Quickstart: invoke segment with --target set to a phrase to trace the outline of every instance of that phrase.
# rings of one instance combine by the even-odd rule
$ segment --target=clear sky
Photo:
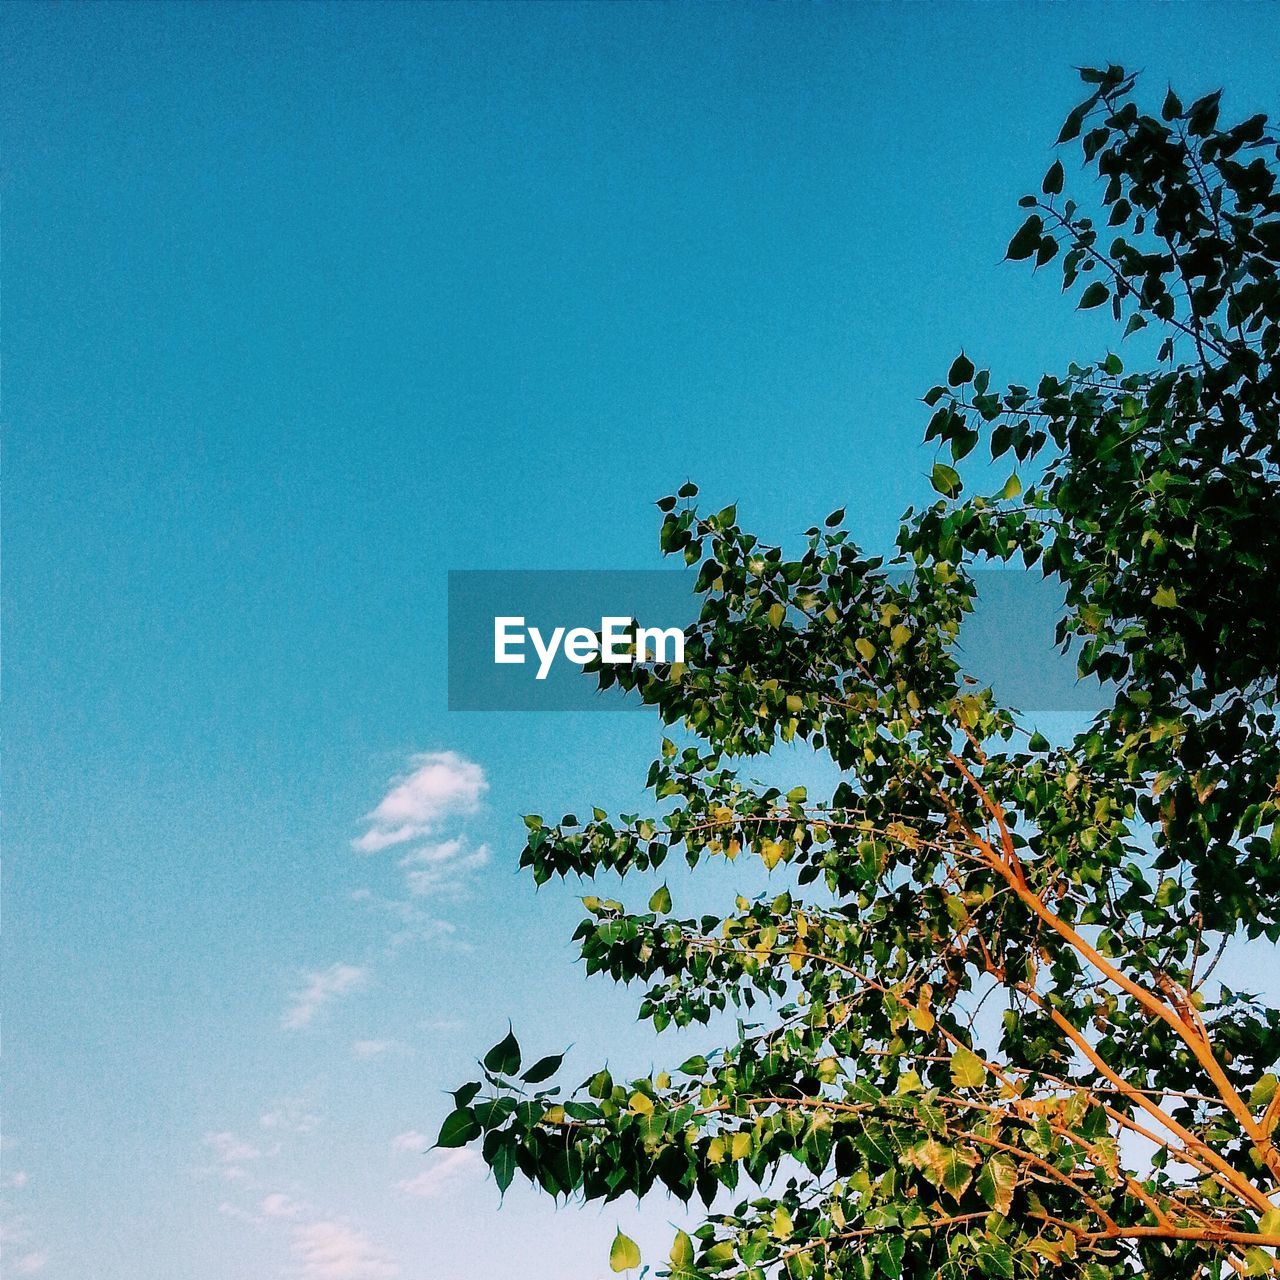
[[[928,494],[919,397],[962,346],[1010,379],[1101,353],[1097,319],[1071,316],[1049,282],[999,264],[1021,193],[1039,183],[1061,117],[1080,95],[1072,64],[1120,60],[1191,96],[1226,83],[1229,112],[1274,108],[1280,29],[1271,6],[238,5],[61,3],[0,8],[3,93],[5,784],[5,1273],[75,1280],[467,1280],[474,1276],[595,1280],[617,1221],[644,1243],[667,1238],[671,1205],[566,1210],[514,1187],[503,1209],[473,1159],[422,1155],[445,1110],[441,1094],[513,1022],[533,1054],[575,1045],[569,1069],[679,1055],[633,1026],[635,997],[581,977],[572,964],[573,886],[534,890],[513,872],[525,811],[636,804],[656,729],[645,715],[449,715],[444,708],[446,569],[657,567],[655,499],[691,476],[770,539],[791,537],[839,505],[871,548],[887,548],[902,508]]]

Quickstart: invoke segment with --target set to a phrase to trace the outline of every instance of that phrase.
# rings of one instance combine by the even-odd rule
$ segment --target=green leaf
[[[558,1070],[564,1058],[564,1054],[545,1056],[537,1061],[520,1078],[527,1083],[539,1083],[547,1079]]]
[[[1221,94],[1220,90],[1207,95],[1193,103],[1186,113],[1189,133],[1204,137],[1213,131],[1217,121]]]
[[[1061,193],[1063,189],[1064,171],[1061,161],[1056,160],[1045,175],[1042,185],[1042,189],[1045,194],[1055,195]]]
[[[612,1244],[609,1257],[611,1270],[615,1272],[627,1271],[638,1267],[642,1259],[637,1244],[622,1233],[619,1228]]]
[[[1261,1111],[1268,1107],[1276,1094],[1280,1081],[1274,1073],[1268,1071],[1259,1079],[1250,1092],[1249,1101],[1250,1107],[1256,1111]]]
[[[1081,296],[1077,309],[1093,309],[1105,303],[1109,296],[1108,288],[1103,282],[1095,281],[1086,288]]]
[[[902,1275],[902,1265],[905,1252],[906,1242],[903,1236],[895,1235],[878,1240],[875,1245],[874,1256],[876,1264],[886,1280],[898,1280]]]
[[[962,488],[960,477],[957,471],[946,464],[939,462],[934,464],[930,478],[932,487],[938,492],[949,498],[957,496]]]
[[[521,1059],[519,1046],[512,1030],[509,1030],[507,1036],[490,1049],[483,1061],[484,1068],[497,1075],[511,1076],[519,1070]]]
[[[1078,136],[1088,107],[1082,104],[1069,113],[1060,132],[1056,141],[1061,144],[1074,139]]]
[[[1017,1169],[1012,1159],[1005,1155],[996,1155],[985,1162],[978,1176],[977,1190],[992,1210],[1003,1216],[1008,1216],[1017,1179]]]
[[[973,1157],[955,1148],[948,1147],[944,1149],[941,1162],[941,1187],[957,1201],[961,1198],[972,1180],[972,1171]]]
[[[1245,1268],[1244,1274],[1249,1277],[1270,1275],[1273,1271],[1274,1257],[1264,1249],[1256,1245],[1247,1249],[1244,1254]]]
[[[490,1162],[496,1183],[501,1193],[505,1193],[513,1179],[516,1166],[516,1142],[513,1137],[501,1143],[494,1152]]]
[[[987,1069],[979,1057],[966,1047],[960,1046],[952,1056],[950,1067],[953,1083],[960,1088],[977,1088],[986,1081]]]
[[[787,1275],[791,1280],[810,1280],[816,1273],[818,1265],[809,1251],[789,1253],[785,1258],[785,1267]]]
[[[515,1110],[516,1102],[509,1096],[501,1096],[478,1104],[474,1109],[475,1119],[482,1129],[490,1129],[500,1126]]]
[[[687,1270],[691,1268],[694,1260],[694,1248],[691,1237],[683,1230],[677,1229],[674,1241],[669,1254],[669,1258],[676,1270]]]
[[[436,1144],[439,1148],[458,1148],[480,1135],[481,1129],[475,1115],[469,1108],[454,1111],[447,1116],[442,1125]]]
[[[481,1090],[482,1086],[479,1082],[470,1082],[453,1091],[452,1096],[455,1102],[455,1108],[459,1110],[464,1109],[469,1106]]]
[[[954,361],[949,371],[948,378],[949,385],[956,386],[967,384],[973,378],[975,369],[972,363],[962,352]]]
[[[665,883],[652,894],[648,904],[650,910],[656,913],[668,913],[672,907],[672,898],[668,887]]]
[[[940,1190],[944,1190],[956,1200],[960,1199],[972,1179],[972,1171],[976,1158],[970,1153],[942,1143],[930,1136],[902,1154],[906,1162],[921,1170],[929,1181]]]
[[[1028,258],[1039,249],[1043,232],[1043,220],[1039,214],[1032,214],[1023,224],[1011,239],[1006,251],[1006,259],[1016,261]],[[959,385],[953,378],[951,385]],[[965,377],[964,382],[970,380]]]
[[[983,1242],[978,1251],[978,1260],[982,1275],[999,1278],[999,1280],[1012,1280],[1014,1273],[1012,1252],[1009,1246],[1001,1241],[988,1241]]]

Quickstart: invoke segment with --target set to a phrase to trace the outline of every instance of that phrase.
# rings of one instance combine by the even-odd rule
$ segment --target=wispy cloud
[[[298,1266],[298,1273],[307,1280],[388,1280],[399,1275],[400,1269],[385,1251],[377,1247],[362,1231],[337,1221],[321,1220],[299,1226],[293,1234],[292,1251]]]
[[[351,896],[354,901],[366,904],[368,908],[385,913],[393,918],[399,926],[390,935],[387,942],[387,951],[393,953],[405,945],[414,942],[429,942],[448,945],[460,949],[469,949],[468,945],[456,940],[457,926],[451,922],[432,915],[411,901],[384,897],[366,888],[354,890]]]
[[[424,1199],[433,1199],[449,1190],[459,1181],[477,1172],[481,1163],[476,1153],[469,1149],[459,1149],[442,1156],[434,1165],[411,1178],[399,1181],[395,1186],[404,1194]]]
[[[272,1219],[284,1219],[295,1220],[304,1216],[309,1211],[306,1205],[283,1193],[271,1193],[262,1198],[259,1208],[262,1217]]]
[[[237,1137],[232,1131],[208,1132],[203,1137],[204,1144],[212,1150],[216,1159],[223,1164],[237,1164],[260,1159],[264,1153],[257,1147]]]
[[[458,1031],[467,1025],[464,1020],[457,1018],[430,1018],[421,1020],[418,1025],[422,1030],[439,1033],[449,1033]]]
[[[219,1213],[288,1244],[293,1262],[287,1273],[294,1280],[393,1280],[402,1272],[397,1260],[349,1218],[309,1202],[305,1189],[285,1183],[287,1189],[275,1189],[258,1178],[246,1176],[241,1182],[242,1196],[220,1202]],[[264,1149],[228,1130],[207,1132],[202,1139],[222,1166],[235,1167],[234,1161],[261,1161],[281,1155],[291,1134],[307,1131],[316,1119],[300,1099],[286,1097],[260,1116],[264,1128],[282,1131],[286,1138]],[[272,1168],[272,1162],[257,1167]]]
[[[391,1039],[361,1039],[353,1042],[351,1048],[353,1056],[360,1060],[372,1060],[386,1055],[402,1048],[398,1041]]]
[[[203,1134],[203,1144],[211,1152],[214,1164],[201,1170],[207,1174],[215,1174],[226,1181],[248,1187],[254,1183],[254,1177],[245,1166],[261,1160],[265,1157],[273,1157],[279,1154],[279,1145],[275,1144],[269,1149],[264,1149],[230,1131],[210,1131]]]
[[[426,1151],[432,1144],[432,1140],[426,1135],[416,1130],[408,1130],[397,1135],[391,1141],[392,1149],[399,1152],[416,1152],[420,1154]]]
[[[319,1011],[333,1001],[365,985],[369,972],[364,968],[339,962],[322,971],[305,974],[305,984],[295,995],[292,1002],[282,1015],[281,1026],[292,1031],[309,1026]]]
[[[218,1206],[218,1212],[226,1217],[259,1228],[266,1226],[265,1220],[260,1216],[230,1201],[222,1201]]]
[[[453,895],[462,891],[471,872],[487,864],[491,856],[489,847],[483,843],[473,849],[462,837],[437,843],[424,844],[402,858],[399,865],[406,870],[406,882],[411,895],[418,897],[433,895]]]
[[[361,853],[372,853],[425,836],[442,817],[452,814],[474,812],[488,785],[481,767],[452,751],[416,755],[409,760],[409,773],[395,779],[384,797],[366,817],[368,829],[352,842],[352,847]]]
[[[49,1260],[47,1253],[42,1249],[33,1246],[32,1234],[25,1217],[18,1216],[0,1223],[0,1241],[6,1262],[15,1274],[30,1275],[43,1271]]]
[[[312,1132],[322,1122],[322,1117],[311,1109],[305,1100],[298,1098],[281,1098],[259,1116],[259,1124],[264,1130],[302,1135]]]

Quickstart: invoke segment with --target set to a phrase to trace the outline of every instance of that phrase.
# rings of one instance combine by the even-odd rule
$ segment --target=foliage
[[[665,741],[648,777],[659,815],[528,823],[523,862],[535,879],[652,870],[668,859],[760,858],[783,883],[775,897],[742,899],[726,917],[682,918],[664,885],[641,912],[595,896],[576,935],[588,971],[648,984],[640,1013],[660,1029],[754,1008],[733,1044],[644,1079],[621,1081],[602,1069],[569,1094],[548,1083],[560,1062],[544,1060],[523,1074],[514,1035],[484,1059],[484,1081],[459,1089],[440,1144],[478,1140],[502,1190],[518,1171],[548,1192],[606,1201],[659,1187],[708,1209],[693,1238],[680,1232],[660,1272],[677,1277],[1148,1277],[1152,1280],[1277,1272],[1280,1015],[1210,978],[1230,938],[1280,939],[1280,741],[1275,722],[1280,623],[1271,585],[1280,557],[1280,199],[1264,117],[1222,127],[1217,93],[1184,107],[1171,91],[1158,118],[1139,110],[1132,76],[1115,67],[1081,72],[1089,92],[1061,131],[1100,178],[1105,228],[1064,195],[1064,163],[1053,163],[1007,251],[1011,260],[1058,266],[1080,309],[1107,307],[1153,366],[1130,374],[1116,355],[1002,391],[963,354],[929,395],[935,503],[906,515],[892,561],[859,552],[835,512],[795,559],[741,530],[734,509],[700,514],[691,484],[663,502],[662,549],[700,567],[701,614],[681,668],[605,668],[599,679],[634,687],[695,745]],[[1034,565],[1066,590],[1061,639],[1077,638],[1081,671],[1103,680],[1111,704],[1066,747],[1054,747],[960,670],[953,640],[975,597],[973,567],[994,561]],[[802,741],[835,761],[842,779],[828,800],[754,786],[732,766],[781,742]],[[958,466],[981,443],[1015,470],[996,493],[970,495]],[[976,1006],[992,992],[1004,1010],[987,1034],[974,1033]],[[619,1234],[610,1257],[615,1270],[638,1265],[636,1246]]]

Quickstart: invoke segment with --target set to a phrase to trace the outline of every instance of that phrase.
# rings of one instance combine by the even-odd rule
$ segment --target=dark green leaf
[[[459,1148],[480,1135],[481,1129],[473,1112],[468,1108],[451,1112],[443,1123],[435,1146],[443,1148]]]
[[[483,1064],[487,1070],[497,1075],[510,1076],[518,1072],[521,1060],[520,1048],[513,1032],[509,1031],[503,1039],[490,1049],[483,1060]]]
[[[554,1074],[563,1062],[564,1054],[546,1056],[536,1061],[520,1078],[527,1083],[541,1083]]]
[[[1009,242],[1006,252],[1006,258],[1010,260],[1023,260],[1031,256],[1040,246],[1043,229],[1043,218],[1038,214],[1032,214],[1026,220]],[[950,385],[959,385],[953,378]],[[960,380],[966,382],[968,378]]]
[[[955,360],[951,366],[948,376],[949,385],[956,386],[967,384],[973,378],[975,370],[973,365],[962,352]]]
[[[1106,302],[1109,296],[1108,288],[1103,282],[1095,281],[1087,286],[1082,295],[1078,304],[1078,309],[1091,309],[1099,306]]]

